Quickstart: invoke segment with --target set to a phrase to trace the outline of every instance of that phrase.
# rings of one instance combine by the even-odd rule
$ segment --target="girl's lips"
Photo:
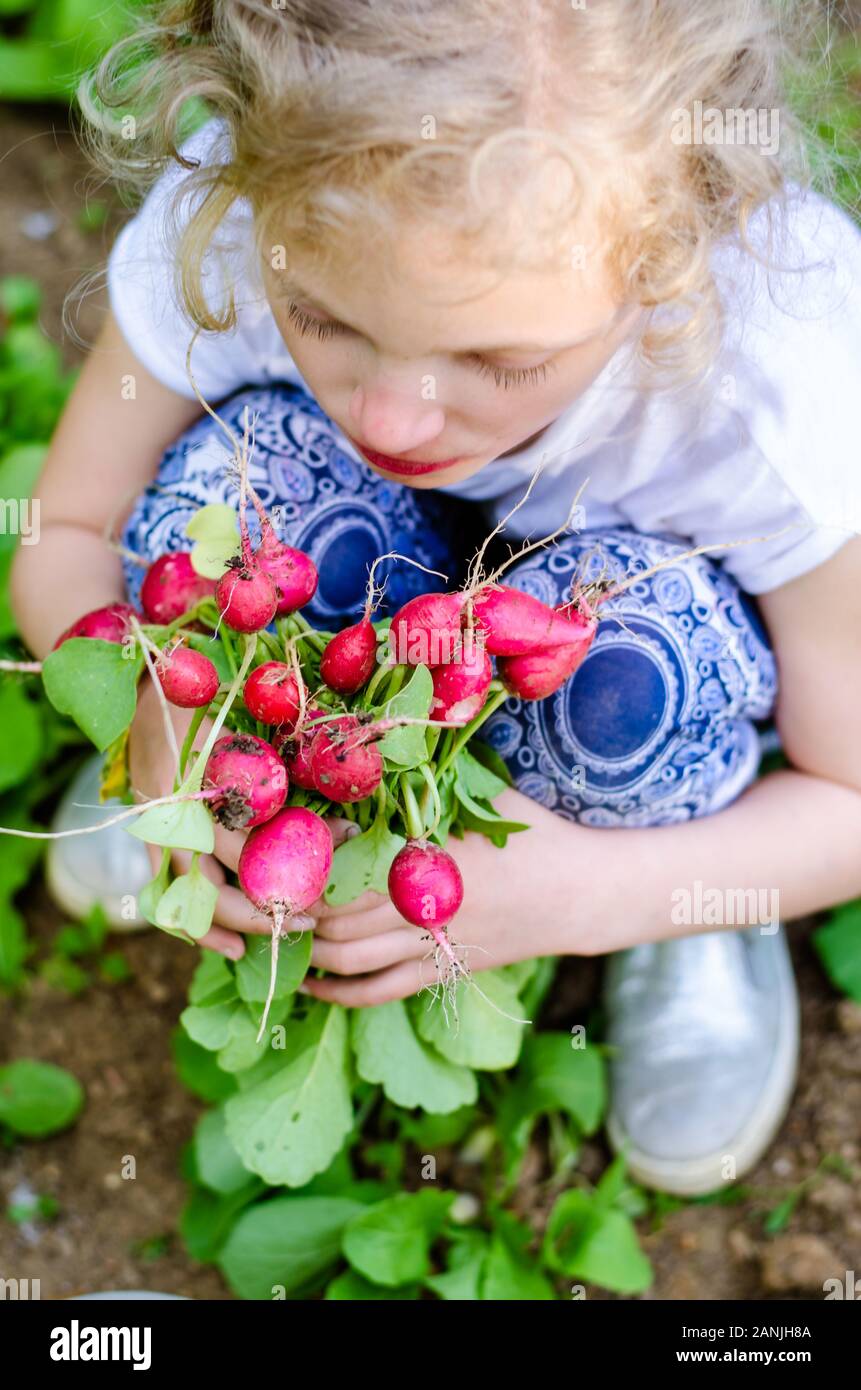
[[[435,462],[409,461],[389,456],[370,449],[350,437],[351,441],[359,452],[374,466],[388,472],[408,476],[418,476],[449,469],[461,461],[456,458]]]

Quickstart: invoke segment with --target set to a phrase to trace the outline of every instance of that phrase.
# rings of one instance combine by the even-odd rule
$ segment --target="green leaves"
[[[480,1287],[482,1300],[487,1301],[550,1301],[555,1299],[553,1286],[533,1261],[528,1258],[521,1249],[514,1248],[498,1230],[493,1235],[484,1265]]]
[[[453,1196],[432,1190],[397,1194],[356,1215],[344,1229],[343,1252],[353,1268],[376,1284],[391,1287],[425,1279],[430,1273],[430,1249],[443,1224]]]
[[[417,665],[408,683],[400,692],[375,711],[376,717],[382,719],[408,718],[423,720],[428,718],[433,692],[432,678],[427,667]],[[406,770],[417,766],[427,759],[426,726],[415,724],[393,729],[380,740],[378,746],[387,764]]]
[[[176,848],[211,854],[214,848],[214,828],[212,819],[204,804],[199,801],[183,801],[154,807],[142,812],[132,825],[126,827],[129,833],[146,842],[168,848]]]
[[[332,868],[324,897],[332,905],[340,905],[350,901],[369,890],[388,895],[387,883],[389,870],[396,855],[406,842],[403,837],[390,831],[384,819],[380,818],[365,833],[348,838],[335,850]]]
[[[270,974],[271,936],[247,936],[245,954],[236,964],[236,980],[239,996],[248,1003],[264,1003],[268,993]],[[294,992],[303,980],[309,966],[313,941],[312,932],[305,931],[292,941],[282,941],[280,945],[274,996],[276,1000]]]
[[[15,989],[21,984],[24,972],[23,966],[29,952],[23,918],[13,905],[13,897],[25,884],[42,852],[43,845],[40,841],[19,839],[12,836],[0,836],[0,989]],[[30,828],[29,821],[20,828]]]
[[[271,1184],[299,1187],[327,1167],[352,1128],[353,1116],[349,1085],[346,1011],[340,1007],[320,1004],[312,1009],[305,1021],[287,1023],[285,1052],[274,1054],[280,1064],[274,1073],[231,1098],[226,1105],[227,1134],[247,1167]]]
[[[813,933],[813,944],[832,983],[856,1001],[861,1002],[861,900],[836,908],[826,924]]]
[[[204,876],[195,857],[187,874],[177,877],[159,900],[155,910],[155,924],[167,930],[180,932],[196,940],[205,936],[210,929],[218,896],[217,886]]]
[[[528,829],[526,823],[510,821],[501,816],[492,803],[492,799],[506,789],[509,784],[493,768],[484,764],[492,761],[491,750],[481,749],[483,761],[479,761],[465,746],[458,754],[452,767],[445,774],[444,782],[454,802],[450,815],[458,835],[467,830],[486,835],[497,846],[504,847],[509,834]]]
[[[639,1248],[635,1229],[628,1216],[611,1205],[600,1189],[593,1194],[571,1188],[558,1198],[549,1218],[544,1239],[544,1257],[551,1268],[571,1278],[597,1284],[620,1293],[639,1293],[648,1288],[652,1280],[651,1264]]]
[[[210,504],[200,508],[185,527],[187,537],[196,543],[191,548],[191,563],[197,573],[209,579],[217,579],[224,573],[228,562],[239,550],[239,538],[236,509],[228,504]]]
[[[229,1195],[242,1189],[249,1183],[249,1175],[226,1133],[223,1106],[203,1114],[197,1125],[194,1140],[194,1158],[198,1178],[208,1188],[223,1195]]]
[[[439,1004],[429,1007],[426,1001],[417,997],[410,1001],[412,1018],[418,1034],[450,1061],[459,1065],[487,1070],[500,1070],[514,1065],[520,1053],[524,1026],[522,1008],[514,982],[501,970],[482,971],[471,983],[461,981],[457,987],[454,1009],[457,1015],[456,1026],[450,1008],[448,1019]]]
[[[572,1119],[579,1133],[592,1135],[598,1127],[606,1105],[606,1089],[604,1061],[596,1047],[574,1048],[570,1035],[550,1032],[527,1034],[517,1074],[503,1098],[499,1109],[498,1124],[506,1152],[509,1174],[513,1173],[525,1154],[536,1121],[540,1115],[561,1112]]]
[[[364,1209],[361,1203],[350,1199],[335,1197],[289,1195],[270,1199],[242,1212],[222,1251],[218,1264],[231,1288],[240,1298],[258,1300],[293,1294],[318,1278],[336,1263],[340,1255],[342,1235],[349,1220]]]
[[[42,742],[42,728],[38,705],[28,697],[22,685],[4,676],[0,680],[0,728],[2,735],[0,742],[0,793],[24,781],[36,767],[40,757]]]
[[[72,1124],[83,1105],[84,1095],[81,1085],[70,1073],[55,1065],[38,1061],[22,1059],[0,1069],[0,1123],[24,1138],[41,1138],[64,1129]]]
[[[474,1102],[478,1093],[476,1077],[470,1068],[450,1062],[417,1036],[404,1001],[394,1001],[376,1008],[352,1010],[352,1038],[358,1073],[367,1081],[381,1083],[389,1100],[408,1108],[420,1107],[429,1112],[447,1113]]]
[[[42,672],[45,691],[55,709],[71,718],[100,751],[105,751],[130,725],[135,713],[137,680],[143,664],[143,657],[138,648],[134,657],[128,657],[122,644],[91,638],[69,638],[45,659]]]

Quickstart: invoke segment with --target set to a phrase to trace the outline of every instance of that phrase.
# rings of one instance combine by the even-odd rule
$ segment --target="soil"
[[[59,993],[36,978],[28,996],[0,1008],[0,1059],[32,1057],[64,1065],[85,1087],[87,1104],[74,1128],[51,1139],[21,1144],[0,1160],[0,1209],[23,1190],[57,1199],[57,1220],[23,1229],[0,1219],[0,1276],[40,1280],[43,1299],[114,1288],[153,1289],[205,1300],[231,1297],[216,1271],[190,1262],[175,1231],[186,1192],[178,1161],[202,1108],[175,1078],[169,1039],[185,1000],[195,955],[159,932],[149,930],[111,939],[127,958],[133,978],[120,985],[95,984],[77,997]],[[799,1082],[788,1119],[760,1165],[739,1183],[740,1199],[731,1205],[690,1205],[638,1222],[643,1244],[655,1268],[655,1283],[644,1298],[662,1300],[822,1299],[824,1280],[861,1267],[861,1007],[834,995],[811,948],[809,925],[791,927],[792,948],[802,1000],[803,1047]],[[542,1026],[566,1030],[588,1020],[600,994],[600,961],[564,961],[542,1014]],[[544,1147],[540,1133],[526,1161],[513,1206],[539,1226],[562,1187],[548,1182]],[[29,892],[25,906],[38,958],[61,923],[60,915],[39,886]],[[596,1180],[612,1157],[602,1139],[585,1144],[577,1171]],[[783,1232],[769,1236],[763,1226],[768,1214],[797,1192],[800,1198]],[[454,1154],[438,1154],[439,1176],[455,1176]],[[130,1156],[135,1162],[134,1180],[121,1176]],[[588,1298],[606,1299],[614,1296],[590,1287]]]
[[[0,1156],[0,1212],[22,1188],[58,1200],[58,1218],[33,1228],[17,1227],[0,1216],[0,1277],[39,1279],[44,1299],[112,1288],[155,1289],[204,1300],[231,1297],[216,1271],[190,1262],[174,1230],[186,1193],[179,1171],[179,1156],[201,1109],[176,1079],[168,1042],[185,999],[195,955],[155,930],[118,939],[133,975],[126,984],[97,984],[73,998],[36,981],[27,996],[13,1003],[0,1001],[0,1059],[36,1057],[69,1067],[86,1089],[87,1105],[75,1127],[56,1138],[22,1145]],[[810,945],[811,923],[790,928],[802,1002],[803,1042],[800,1078],[791,1111],[778,1137],[757,1169],[743,1181],[741,1200],[732,1205],[686,1205],[638,1224],[657,1277],[646,1299],[821,1299],[823,1279],[861,1270],[861,1007],[838,998],[827,983]],[[74,318],[78,343],[61,330],[63,299],[81,275],[99,269],[125,213],[109,189],[99,189],[57,106],[0,109],[4,189],[0,220],[1,273],[31,273],[44,289],[40,324],[73,367],[98,331],[105,295],[89,295]],[[562,1029],[586,1020],[597,999],[601,964],[591,959],[564,962],[545,1009],[543,1024]],[[548,1210],[558,1189],[548,1188],[540,1135],[525,1166],[515,1206],[534,1215]],[[24,903],[32,937],[43,950],[61,920],[38,884]],[[109,204],[107,222],[96,232],[83,232],[76,222],[87,195]],[[601,1140],[585,1144],[578,1171],[596,1179],[611,1157]],[[799,1199],[783,1230],[770,1236],[763,1227],[768,1214],[795,1193]],[[48,212],[55,221],[45,236],[34,239],[31,215]],[[135,1159],[135,1179],[120,1176],[127,1155]],[[613,1297],[590,1288],[588,1297]]]

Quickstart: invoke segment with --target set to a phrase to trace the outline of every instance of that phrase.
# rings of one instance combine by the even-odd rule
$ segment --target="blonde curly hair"
[[[363,236],[396,236],[402,217],[429,220],[504,269],[540,244],[544,259],[570,253],[573,226],[588,212],[600,220],[602,252],[620,299],[652,309],[671,304],[678,312],[649,315],[637,348],[645,365],[675,378],[699,373],[714,360],[724,320],[710,259],[716,242],[745,235],[750,216],[795,184],[811,181],[809,130],[785,92],[804,92],[807,73],[828,68],[819,37],[829,6],[818,0],[413,0],[160,0],[80,83],[81,139],[95,163],[120,189],[140,196],[172,159],[189,169],[180,196],[194,192],[195,212],[174,234],[176,288],[192,322],[209,331],[226,331],[237,321],[234,298],[215,311],[206,301],[202,279],[204,256],[236,199],[247,199],[253,210],[257,255],[271,255],[274,246],[326,261],[346,256],[360,226]],[[699,101],[706,110],[780,112],[780,149],[767,154],[756,143],[676,143],[670,122]],[[189,110],[220,116],[230,133],[230,161],[197,168],[182,160],[177,148],[187,133]],[[560,161],[556,207],[539,222],[537,189],[548,160]],[[522,237],[524,207],[540,236]]]

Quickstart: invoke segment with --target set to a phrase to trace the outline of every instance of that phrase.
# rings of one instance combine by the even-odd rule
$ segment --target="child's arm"
[[[125,597],[120,558],[105,542],[106,527],[118,531],[138,495],[154,477],[164,449],[203,412],[200,404],[165,387],[136,359],[109,310],[102,330],[83,367],[50,444],[46,461],[34,493],[40,503],[38,544],[18,548],[10,589],[19,629],[30,650],[41,659],[50,650],[57,636],[82,614]],[[129,745],[131,785],[138,798],[170,792],[174,771],[163,725],[163,713],[148,679],[142,687]],[[224,872],[214,858],[204,858],[204,870],[221,886],[216,921],[244,930],[262,929],[244,895],[224,884]],[[245,950],[240,938],[216,925],[204,943],[238,957]],[[216,835],[216,857],[235,868],[241,838],[219,829]],[[180,743],[190,718],[189,711],[170,711]],[[154,867],[159,854],[152,850]]]
[[[28,647],[38,658],[44,657],[61,631],[84,613],[125,597],[120,559],[104,542],[105,527],[119,528],[136,497],[153,478],[163,451],[202,411],[198,402],[178,395],[157,381],[134,356],[109,309],[101,333],[84,365],[50,443],[45,464],[34,493],[39,502],[39,544],[19,547],[11,575],[11,598],[19,628]]]

